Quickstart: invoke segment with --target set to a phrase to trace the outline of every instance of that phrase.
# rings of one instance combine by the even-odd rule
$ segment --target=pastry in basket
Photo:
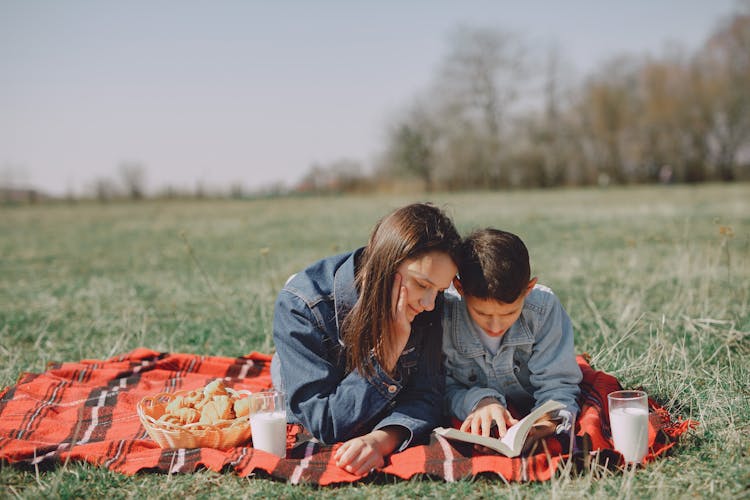
[[[178,396],[174,399],[181,398],[184,402],[185,406],[195,407],[196,403],[202,401],[204,396],[202,390],[198,389],[189,392],[183,396]]]
[[[185,448],[204,447],[224,448],[235,446],[249,438],[251,431],[248,420],[251,409],[250,398],[232,389],[225,387],[223,379],[218,379],[201,388],[171,394],[163,393],[145,397],[139,403],[137,409],[142,422],[151,437],[163,448]]]
[[[177,396],[170,402],[169,402],[165,408],[165,414],[173,414],[184,407],[190,407],[193,405],[188,404],[183,396]]]
[[[249,415],[251,411],[252,399],[248,397],[244,398],[238,399],[234,401],[234,410],[236,417],[244,417]]]
[[[223,396],[230,395],[221,379],[216,379],[216,380],[206,385],[203,391],[204,396],[206,399],[210,399],[216,396]]]
[[[223,420],[230,420],[235,418],[233,403],[228,395],[219,395],[214,397],[203,406],[201,410],[199,423],[207,425],[214,425]]]
[[[193,408],[184,407],[176,410],[173,415],[179,418],[179,423],[183,425],[188,424],[194,423],[199,421],[201,417],[201,413],[197,410]]]

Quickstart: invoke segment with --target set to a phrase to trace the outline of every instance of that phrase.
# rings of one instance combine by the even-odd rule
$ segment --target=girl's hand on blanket
[[[382,467],[385,462],[385,457],[391,453],[404,440],[404,431],[396,427],[385,427],[347,441],[338,448],[334,456],[338,466],[353,474],[362,475],[369,473],[372,469]]]
[[[502,404],[495,398],[488,397],[481,400],[473,412],[469,414],[462,424],[459,430],[489,437],[493,426],[497,426],[498,437],[502,438],[506,434],[507,428],[518,422]]]

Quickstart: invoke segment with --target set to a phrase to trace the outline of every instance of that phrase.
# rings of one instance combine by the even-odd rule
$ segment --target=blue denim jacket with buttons
[[[444,375],[440,363],[441,341],[442,293],[438,298],[435,309],[430,312],[423,312],[414,319],[410,338],[391,377],[373,358],[375,374],[368,379],[356,371],[347,371],[345,348],[340,336],[341,323],[356,302],[358,295],[354,281],[356,260],[361,253],[361,248],[355,252],[329,257],[318,262],[290,278],[278,296],[274,311],[273,334],[276,351],[272,364],[273,385],[286,391],[288,422],[302,424],[314,437],[327,444],[346,440],[386,426],[397,425],[407,429],[409,436],[400,449],[426,436],[440,423],[444,383]],[[430,363],[426,352],[434,352],[434,362]]]
[[[577,399],[582,375],[575,358],[572,327],[569,317],[553,292],[543,285],[536,285],[525,299],[521,315],[504,335],[499,348],[494,357],[483,345],[479,337],[478,326],[471,318],[462,297],[454,293],[446,292],[443,321],[443,347],[445,355],[447,404],[452,415],[462,422],[484,397],[494,397],[507,407],[508,401],[524,414],[552,398],[567,406],[559,412],[564,421],[562,430],[568,430],[579,410]]]

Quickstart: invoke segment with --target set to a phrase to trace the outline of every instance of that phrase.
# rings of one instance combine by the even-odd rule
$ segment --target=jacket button
[[[394,385],[390,385],[388,388],[388,392],[392,394],[393,394],[397,391],[397,387]]]

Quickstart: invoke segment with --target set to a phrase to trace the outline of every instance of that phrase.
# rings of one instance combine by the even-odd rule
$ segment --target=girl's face
[[[412,322],[415,316],[424,311],[434,310],[436,298],[438,293],[446,290],[450,285],[457,272],[457,267],[449,255],[443,252],[434,251],[425,254],[418,258],[406,260],[399,265],[397,271],[401,276],[401,283],[406,289],[406,314],[408,321]]]

